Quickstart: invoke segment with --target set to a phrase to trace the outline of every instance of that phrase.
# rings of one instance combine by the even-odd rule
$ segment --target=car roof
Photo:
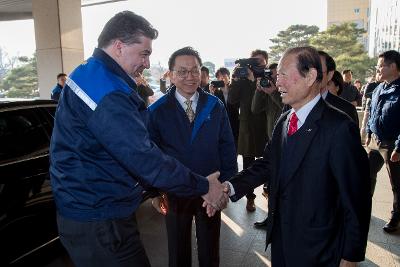
[[[26,107],[45,106],[57,106],[57,102],[53,100],[35,99],[20,99],[4,98],[0,98],[0,110],[9,109],[17,109]]]

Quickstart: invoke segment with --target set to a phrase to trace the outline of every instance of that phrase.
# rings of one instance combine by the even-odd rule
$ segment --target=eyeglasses
[[[178,77],[183,79],[188,77],[188,76],[190,72],[193,77],[199,77],[200,75],[200,69],[199,68],[193,69],[189,71],[184,69],[178,70],[173,70],[177,75]]]

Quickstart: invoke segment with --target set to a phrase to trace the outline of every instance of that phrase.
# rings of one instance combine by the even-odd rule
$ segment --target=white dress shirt
[[[322,93],[321,94],[322,98],[325,99],[326,99],[326,98],[328,94],[328,90],[327,90]]]
[[[178,92],[178,90],[175,91],[175,96],[177,100],[184,110],[186,111],[187,107],[187,104],[184,102],[188,100]],[[196,91],[192,96],[190,99],[192,102],[191,107],[195,114],[196,114],[196,110],[199,97],[199,93]]]
[[[320,100],[321,96],[319,93],[316,97],[307,103],[298,110],[296,111],[292,108],[288,116],[290,118],[293,112],[294,113],[295,112],[298,118],[297,129],[300,129],[306,120],[309,114],[314,107],[317,103]]]

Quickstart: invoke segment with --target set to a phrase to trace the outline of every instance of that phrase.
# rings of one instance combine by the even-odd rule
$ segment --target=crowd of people
[[[268,201],[268,216],[254,226],[266,228],[266,245],[271,244],[272,266],[354,266],[365,258],[371,211],[371,201],[378,171],[386,164],[394,197],[391,218],[383,228],[388,234],[397,231],[400,225],[400,102],[400,54],[392,50],[379,55],[376,78],[364,87],[356,80],[353,86],[351,70],[337,71],[334,59],[328,53],[309,47],[289,48],[277,63],[268,64],[268,52],[257,49],[249,54],[267,74],[261,78],[251,66],[237,66],[232,72],[221,66],[214,75],[219,82],[210,82],[209,69],[202,65],[200,53],[192,47],[179,48],[169,58],[168,71],[162,76],[160,90],[166,94],[148,107],[149,87],[141,75],[143,70],[150,67],[149,57],[158,32],[145,18],[128,11],[117,14],[107,22],[98,39],[98,46],[91,57],[71,73],[63,87],[56,115],[50,150],[50,174],[58,212],[57,217],[60,239],[76,266],[151,266],[137,228],[135,212],[140,204],[143,190],[154,192],[153,206],[165,216],[168,244],[169,266],[192,266],[191,232],[193,217],[195,222],[199,266],[220,266],[219,245],[221,225],[221,211],[229,204],[247,196],[246,210],[252,213],[256,210],[254,188],[263,185],[263,195]],[[363,120],[359,122],[356,106],[364,106],[365,114]],[[237,155],[243,158],[243,170],[238,172]],[[360,134],[365,134],[365,147],[361,141]]]

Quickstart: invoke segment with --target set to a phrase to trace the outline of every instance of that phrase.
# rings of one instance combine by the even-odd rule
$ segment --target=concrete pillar
[[[58,73],[63,72],[68,74],[84,60],[81,8],[81,0],[35,0],[31,2],[35,28],[36,48],[40,98],[49,100],[52,88],[56,85],[56,77]]]

